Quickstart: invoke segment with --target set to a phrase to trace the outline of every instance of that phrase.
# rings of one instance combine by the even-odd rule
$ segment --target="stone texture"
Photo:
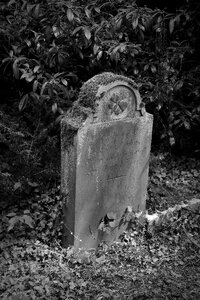
[[[117,238],[121,232],[118,226],[126,209],[130,206],[137,212],[145,210],[146,193],[147,187],[149,158],[151,141],[152,125],[152,117],[145,110],[135,83],[125,77],[109,73],[105,73],[94,77],[83,86],[79,98],[72,111],[71,116],[67,116],[62,123],[62,169],[61,174],[62,182],[61,186],[64,202],[64,232],[63,239],[65,247],[73,243],[76,248],[96,248],[102,240],[109,242]],[[76,109],[82,106],[83,117],[80,122],[80,114]],[[79,116],[79,121],[73,121]],[[88,93],[89,97],[87,100],[86,89]],[[85,111],[85,107],[91,109]]]

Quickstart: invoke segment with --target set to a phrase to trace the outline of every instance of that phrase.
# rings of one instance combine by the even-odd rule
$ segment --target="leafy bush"
[[[101,0],[95,1],[63,1],[49,0],[39,1],[20,1],[12,0],[1,6],[2,12],[0,30],[1,52],[1,61],[0,78],[8,83],[13,88],[13,98],[17,100],[18,107],[26,121],[35,131],[39,120],[41,129],[55,127],[55,120],[59,121],[63,114],[77,97],[77,93],[83,81],[102,71],[111,71],[129,76],[138,83],[148,110],[153,113],[155,118],[154,133],[154,142],[158,144],[163,141],[172,146],[177,143],[182,149],[192,143],[193,148],[199,151],[199,144],[196,137],[199,132],[199,75],[200,64],[195,62],[190,63],[191,58],[197,57],[198,39],[195,35],[199,27],[198,18],[198,5],[197,1],[190,2],[175,14],[158,9],[151,9],[147,7],[139,7],[135,1],[111,0],[106,2]]]

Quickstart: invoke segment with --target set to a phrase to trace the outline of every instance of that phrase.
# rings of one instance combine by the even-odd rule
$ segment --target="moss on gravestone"
[[[124,76],[115,74],[110,72],[104,72],[93,77],[83,84],[83,86],[81,87],[77,101],[75,101],[73,106],[68,112],[65,117],[62,132],[62,136],[70,133],[69,143],[71,144],[72,140],[72,137],[82,125],[85,121],[85,120],[91,116],[94,116],[96,108],[98,104],[98,100],[103,96],[101,95],[97,95],[99,88],[106,85],[111,84],[116,81],[119,81],[119,85],[124,81],[127,85],[127,83],[134,89],[138,89],[138,88],[134,81]]]
[[[84,107],[85,108],[89,108],[93,111],[95,108],[95,101],[97,100],[97,96],[96,95],[100,86],[102,86],[110,84],[115,81],[121,81],[129,84],[132,88],[137,89],[138,89],[137,85],[134,82],[134,81],[124,76],[115,74],[110,72],[107,72],[96,75],[83,84],[83,86],[81,87],[78,99],[75,103],[75,105]]]

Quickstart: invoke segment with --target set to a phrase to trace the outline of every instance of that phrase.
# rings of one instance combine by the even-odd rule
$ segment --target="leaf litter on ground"
[[[148,211],[146,215],[146,223],[144,227],[136,221],[131,223],[135,226],[122,236],[121,240],[110,245],[103,244],[95,251],[83,251],[78,254],[74,252],[73,248],[63,249],[57,241],[56,230],[51,236],[51,228],[48,223],[56,224],[55,216],[52,212],[55,204],[59,207],[59,199],[55,191],[42,197],[42,201],[33,201],[31,207],[27,207],[38,227],[22,234],[16,235],[15,228],[3,238],[0,247],[0,295],[1,299],[87,299],[199,299],[200,292],[200,217],[199,190],[197,182],[199,181],[199,163],[193,159],[175,160],[163,155],[159,157],[153,157],[151,164],[149,191],[147,202]],[[47,212],[51,212],[50,218]],[[41,208],[38,215],[38,208]]]

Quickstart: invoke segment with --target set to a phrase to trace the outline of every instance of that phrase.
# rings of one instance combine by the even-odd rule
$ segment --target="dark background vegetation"
[[[84,81],[101,72],[108,71],[125,75],[133,79],[138,85],[147,110],[154,115],[154,122],[152,148],[153,153],[158,151],[198,157],[200,153],[200,104],[199,100],[200,90],[200,46],[199,23],[200,5],[198,0],[176,1],[125,1],[121,0],[111,1],[56,1],[18,1],[13,0],[0,2],[0,83],[1,87],[0,108],[0,168],[1,184],[0,197],[7,201],[0,201],[3,208],[17,199],[21,202],[41,190],[59,186],[60,180],[60,123],[61,119],[77,98],[79,90]]]
[[[130,77],[137,83],[147,111],[153,114],[154,118],[152,149],[147,200],[147,209],[151,213],[167,209],[195,197],[200,198],[200,137],[200,4],[199,0],[167,1],[138,0],[134,1],[116,0],[80,0],[76,1],[52,0],[12,0],[0,2],[0,212],[0,294],[3,299],[19,300],[38,299],[199,299],[199,208],[188,209],[183,205],[169,211],[169,218],[158,233],[154,236],[142,226],[142,235],[131,216],[132,239],[124,239],[120,246],[114,245],[99,249],[95,256],[74,257],[71,249],[65,250],[59,245],[62,232],[62,200],[60,196],[60,121],[76,99],[83,83],[94,75],[106,71],[112,72]]]
[[[18,1],[13,0],[0,2],[0,83],[1,87],[0,108],[0,172],[1,180],[0,199],[3,207],[17,201],[21,203],[36,193],[58,186],[60,182],[60,121],[76,99],[80,88],[85,81],[100,72],[109,71],[131,77],[138,85],[147,110],[154,115],[152,152],[165,152],[198,157],[200,153],[200,104],[199,100],[200,90],[200,43],[199,26],[200,5],[198,0],[178,1],[125,1],[121,0],[111,1],[53,1]]]

